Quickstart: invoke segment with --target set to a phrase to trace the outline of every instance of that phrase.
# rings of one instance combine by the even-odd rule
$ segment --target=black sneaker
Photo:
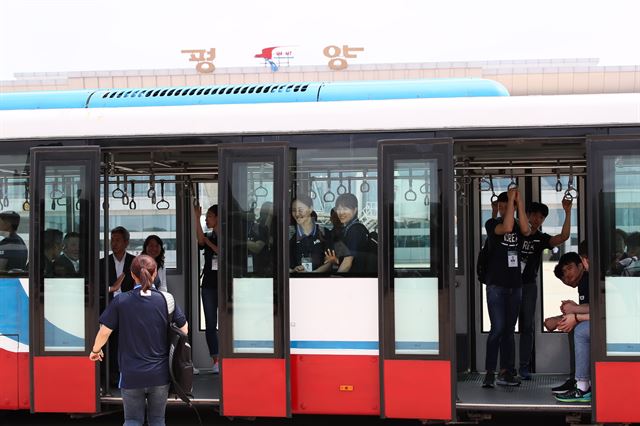
[[[494,388],[495,380],[495,373],[492,371],[488,371],[486,374],[482,384],[483,389],[484,388]]]
[[[519,379],[513,375],[511,371],[507,370],[504,370],[499,374],[497,379],[496,382],[498,385],[505,386],[519,386],[521,383],[520,379]]]
[[[576,386],[576,381],[573,379],[569,378],[562,384],[551,389],[552,393],[556,394],[560,394],[574,390]]]

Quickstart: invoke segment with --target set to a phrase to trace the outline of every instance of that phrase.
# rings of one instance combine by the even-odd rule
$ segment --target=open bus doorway
[[[537,138],[529,140],[516,139],[456,141],[456,153],[457,251],[456,327],[458,351],[458,408],[465,410],[501,409],[513,410],[528,406],[541,410],[566,410],[567,406],[556,402],[551,389],[568,379],[570,370],[568,338],[566,334],[546,331],[543,324],[545,318],[558,315],[561,301],[570,299],[577,300],[577,291],[562,284],[554,275],[553,270],[560,256],[568,251],[576,251],[580,238],[584,236],[584,202],[581,193],[585,183],[586,167],[584,141],[576,139],[556,139]],[[570,213],[570,234],[568,239],[555,247],[542,253],[541,266],[536,279],[536,300],[533,318],[534,340],[529,366],[532,380],[521,380],[518,386],[496,386],[492,389],[482,388],[487,350],[487,338],[491,326],[486,299],[486,285],[479,283],[476,271],[478,253],[486,238],[485,222],[492,216],[491,200],[511,186],[516,186],[527,206],[534,202],[545,203],[550,210],[540,230],[553,236],[561,233],[565,217],[562,202],[570,186],[573,201]],[[523,356],[520,352],[520,322],[517,322],[515,337],[515,364],[516,374]],[[590,411],[589,404],[576,404],[576,411]]]
[[[201,226],[206,233],[204,217],[208,207],[217,203],[218,191],[218,179],[217,146],[193,147],[164,145],[162,140],[151,147],[136,147],[122,148],[127,143],[119,143],[117,149],[102,149],[100,239],[100,259],[111,253],[110,240],[112,230],[123,226],[130,234],[127,252],[135,256],[142,253],[145,240],[150,236],[155,236],[164,243],[163,276],[167,289],[186,313],[190,328],[193,362],[199,374],[194,375],[194,402],[218,404],[220,399],[219,375],[213,373],[211,359],[205,336],[206,325],[201,300],[201,274],[204,263],[201,250],[198,249],[195,226]],[[106,403],[120,403],[120,393],[116,383],[117,371],[114,362],[105,360],[101,374],[103,394],[102,401]],[[195,218],[195,205],[202,205],[202,218]],[[113,277],[99,277],[102,284]],[[113,357],[117,353],[112,351],[107,358]]]

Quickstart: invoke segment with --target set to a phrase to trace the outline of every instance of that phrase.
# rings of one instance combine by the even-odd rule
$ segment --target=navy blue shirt
[[[120,387],[128,389],[165,385],[169,383],[168,342],[167,338],[168,324],[168,316],[167,305],[163,295],[153,288],[149,291],[149,295],[141,295],[141,287],[136,286],[133,290],[121,294],[114,298],[100,317],[99,322],[112,330],[118,330],[118,361],[121,373],[120,380]],[[172,319],[179,328],[186,324],[186,316],[176,304]]]
[[[514,230],[503,235],[496,235],[495,230],[496,226],[504,221],[501,217],[497,219],[489,219],[485,225],[486,230],[489,241],[489,258],[487,270],[486,285],[494,285],[504,287],[513,288],[522,286],[522,278],[518,250],[518,232]],[[514,222],[514,228],[517,226]]]
[[[589,272],[585,271],[582,276],[578,286],[579,300],[579,304],[589,304],[589,282],[588,273]]]
[[[311,259],[312,263],[312,269],[315,270],[324,264],[324,258],[327,245],[324,230],[317,224],[315,224],[313,230],[309,235],[305,234],[300,226],[296,225],[296,234],[290,240],[290,269],[302,264],[302,259],[306,257]]]
[[[353,256],[353,261],[349,273],[359,273],[366,272],[366,261],[365,257],[368,246],[368,230],[364,224],[360,223],[358,219],[355,219],[344,227],[343,240],[342,240],[348,249],[344,256]]]
[[[518,231],[518,238],[520,241],[520,254],[521,268],[523,268],[522,277],[523,284],[528,284],[535,283],[540,267],[541,258],[543,250],[552,248],[549,242],[552,237],[548,234],[542,232],[538,230],[534,234],[527,236],[522,236]]]
[[[210,288],[217,289],[218,277],[218,265],[217,258],[218,256],[209,245],[205,243],[204,245],[199,246],[199,249],[204,250],[204,262],[202,278],[202,288]],[[216,232],[212,231],[204,235],[205,237],[215,245],[218,245]]]

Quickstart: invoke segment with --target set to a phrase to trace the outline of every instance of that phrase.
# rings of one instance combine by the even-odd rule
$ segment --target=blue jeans
[[[512,353],[514,349],[514,334],[515,326],[520,308],[522,293],[522,287],[510,288],[493,285],[487,285],[486,294],[491,327],[487,341],[487,345],[485,365],[487,371],[495,371],[497,365],[498,353],[500,350],[501,356],[501,368],[512,370],[514,367],[513,361],[515,357]]]
[[[519,316],[519,329],[520,333],[519,352],[519,363],[520,367],[530,367],[531,357],[534,343],[535,323],[535,311],[537,299],[537,287],[536,283],[529,283],[522,286],[522,298]],[[515,366],[515,358],[511,363]],[[512,349],[514,357],[516,351]]]
[[[219,353],[217,330],[218,293],[217,288],[208,288],[203,287],[201,290],[203,307],[204,311],[206,326],[205,334],[210,356],[217,357]]]
[[[585,321],[578,323],[574,330],[575,352],[575,376],[576,380],[590,381],[590,326],[589,321]]]
[[[143,426],[145,417],[145,400],[147,411],[147,421],[149,426],[165,426],[165,410],[168,396],[169,384],[166,385],[155,386],[144,388],[126,389],[122,389],[122,394],[124,409],[124,415],[125,419],[124,426]]]

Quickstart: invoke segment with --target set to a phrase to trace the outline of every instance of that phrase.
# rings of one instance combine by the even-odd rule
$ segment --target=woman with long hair
[[[155,260],[147,255],[139,255],[132,261],[130,273],[135,283],[133,290],[123,293],[112,301],[101,315],[99,321],[101,325],[89,356],[92,361],[101,361],[104,355],[102,350],[113,330],[118,330],[118,359],[120,367],[119,387],[121,388],[126,425],[142,425],[147,411],[147,421],[149,425],[164,425],[165,411],[170,381],[169,368],[169,345],[167,335],[169,320],[168,306],[165,297],[155,287],[153,283],[157,275],[157,265]],[[188,326],[185,315],[176,304],[173,313],[173,321],[184,333],[188,333]]]
[[[295,224],[295,233],[290,240],[290,273],[320,272],[329,272],[331,268],[331,262],[325,262],[325,250],[327,246],[327,242],[324,228],[319,225],[316,221],[317,215],[314,216],[313,201],[308,195],[300,194],[291,202],[291,214]]]
[[[148,255],[155,260],[157,267],[157,276],[154,283],[159,291],[167,291],[167,284],[166,271],[164,267],[165,261],[165,248],[162,239],[156,235],[150,235],[144,240],[142,254]]]
[[[198,206],[194,208],[195,225],[198,245],[199,249],[204,251],[204,261],[201,284],[201,294],[206,326],[205,333],[206,340],[212,362],[212,372],[215,374],[219,373],[219,343],[217,333],[217,327],[218,319],[217,315],[218,303],[218,259],[219,253],[218,236],[220,231],[219,227],[218,212],[218,204],[209,207],[205,216],[205,224],[207,228],[212,230],[205,234],[201,226],[200,220],[202,213],[202,208]]]

